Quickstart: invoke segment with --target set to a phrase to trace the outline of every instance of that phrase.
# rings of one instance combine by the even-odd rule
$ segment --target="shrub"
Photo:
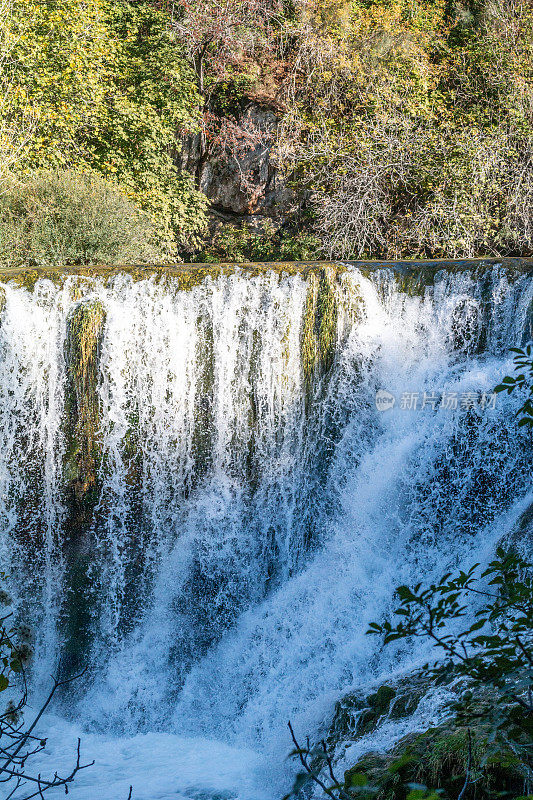
[[[194,82],[194,76],[170,23],[170,15],[151,0],[52,0],[0,0],[0,6],[9,4],[9,13],[0,19],[0,156],[6,161],[4,140],[10,145],[8,163],[14,172],[75,167],[79,170],[94,170],[120,188],[131,201],[149,214],[160,241],[164,241],[169,253],[196,247],[205,230],[206,197],[195,189],[193,177],[179,173],[174,161],[184,134],[195,130],[199,119],[198,105],[200,101]],[[2,31],[9,33],[9,58],[2,63]]]
[[[199,262],[210,262],[227,261],[241,263],[245,262],[292,261],[319,260],[323,254],[323,250],[317,237],[305,231],[291,230],[276,230],[272,222],[265,220],[259,230],[253,230],[248,227],[224,226],[214,233],[207,245],[192,260]]]
[[[41,169],[22,182],[12,179],[0,199],[0,266],[58,266],[76,264],[112,264],[132,262],[157,262],[164,259],[165,253],[156,238],[151,220],[113,185],[94,173],[81,173],[70,170],[57,171]]]

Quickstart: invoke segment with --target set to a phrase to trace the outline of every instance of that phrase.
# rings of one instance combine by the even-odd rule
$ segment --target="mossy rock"
[[[381,685],[375,693],[370,695],[365,699],[368,707],[363,710],[358,718],[355,730],[357,736],[362,736],[370,732],[376,728],[381,718],[390,714],[391,701],[396,697],[397,690],[388,685]]]
[[[358,762],[344,773],[344,785],[347,790],[357,784],[357,776],[364,775],[368,781],[368,785],[373,787],[378,785],[386,771],[388,763],[388,755],[383,753],[375,752],[369,752],[359,759]]]
[[[99,300],[80,302],[70,314],[67,324],[66,355],[67,373],[66,414],[64,425],[65,438],[64,479],[72,496],[74,518],[85,517],[87,508],[92,508],[97,500],[96,484],[98,467],[101,457],[101,450],[99,438],[101,410],[98,389],[100,381],[100,352],[107,312]]]
[[[515,547],[519,550],[522,549],[531,549],[533,546],[533,502],[520,516],[509,535],[506,535],[502,543],[506,548]]]
[[[95,278],[101,279],[106,283],[121,274],[127,274],[135,281],[150,279],[160,282],[172,281],[173,285],[180,291],[189,291],[209,279],[216,279],[223,275],[241,274],[248,277],[254,277],[264,274],[277,274],[280,279],[287,275],[300,275],[306,279],[313,274],[319,275],[325,269],[331,270],[337,274],[346,271],[348,265],[334,262],[307,262],[213,263],[155,265],[87,266],[66,266],[62,268],[49,269],[45,268],[0,269],[0,281],[12,281],[32,292],[37,281],[41,279],[46,279],[61,287],[68,278],[76,277]]]
[[[376,800],[405,800],[409,792],[409,783],[421,784],[441,791],[443,798],[457,798],[464,784],[469,755],[468,729],[449,721],[422,733],[413,733],[401,739],[390,752],[385,754],[372,752],[366,754],[345,772],[345,788],[349,790],[353,776],[362,773],[366,775],[370,786],[374,787]],[[495,800],[502,797],[515,798],[524,793],[524,775],[519,761],[508,747],[495,748],[490,745],[488,728],[481,725],[470,727],[472,742],[472,758],[471,771],[475,782],[468,787],[464,796],[470,800]]]
[[[301,337],[301,351],[302,367],[305,385],[310,390],[317,379],[324,377],[329,371],[333,363],[337,341],[338,304],[337,291],[337,274],[333,268],[323,268],[318,274],[312,273],[307,277],[308,289],[302,324]]]
[[[349,694],[336,704],[333,721],[328,736],[328,743],[333,747],[339,742],[348,739],[354,741],[372,732],[385,719],[395,720],[411,716],[415,711],[421,699],[429,689],[430,682],[427,676],[418,671],[403,678],[381,685],[372,693],[367,695]]]
[[[497,258],[447,260],[383,261],[379,260],[342,262],[336,261],[269,262],[233,263],[229,262],[211,263],[153,265],[137,264],[111,266],[103,265],[75,265],[52,269],[37,267],[0,269],[0,281],[11,280],[31,290],[39,279],[46,278],[61,286],[67,278],[76,275],[108,280],[119,274],[128,273],[134,281],[152,277],[159,281],[170,277],[176,278],[180,289],[188,290],[210,277],[216,279],[219,275],[240,273],[251,277],[269,272],[276,272],[279,276],[299,274],[306,278],[311,274],[318,274],[325,269],[331,269],[339,274],[354,266],[367,276],[380,269],[392,269],[403,283],[404,291],[410,294],[422,294],[426,286],[432,284],[436,273],[444,271],[453,272],[470,271],[476,278],[499,265],[513,278],[533,270],[533,258]]]

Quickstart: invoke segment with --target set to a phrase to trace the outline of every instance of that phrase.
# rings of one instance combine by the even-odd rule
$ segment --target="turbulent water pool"
[[[0,569],[6,574],[16,615],[30,623],[35,636],[31,702],[37,707],[54,674],[87,670],[41,722],[49,741],[38,767],[68,771],[79,735],[85,757],[97,763],[80,774],[69,792],[74,800],[125,800],[133,784],[133,800],[238,798],[242,800],[278,800],[291,784],[289,718],[300,735],[317,736],[330,725],[335,702],[347,692],[405,672],[425,660],[427,649],[383,648],[364,631],[389,611],[397,584],[434,578],[448,569],[491,558],[498,540],[511,533],[532,501],[531,436],[517,429],[513,416],[521,398],[493,394],[493,387],[513,368],[508,349],[532,338],[533,273],[529,268],[465,266],[426,272],[418,281],[392,269],[317,268],[290,275],[274,270],[231,272],[184,287],[177,277],[135,279],[124,271],[110,278],[69,275],[57,283],[42,277],[30,289],[8,280],[0,291]],[[365,747],[386,748],[408,730],[425,727],[441,715],[447,696],[430,694],[412,719],[385,725]]]

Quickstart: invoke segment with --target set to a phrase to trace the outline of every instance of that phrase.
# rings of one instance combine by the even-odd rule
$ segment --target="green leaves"
[[[486,569],[481,572],[477,564],[453,577],[448,573],[437,583],[426,588],[399,586],[396,593],[401,605],[393,611],[399,621],[386,620],[382,623],[371,622],[367,633],[382,635],[385,643],[412,637],[430,638],[442,657],[429,669],[436,679],[463,678],[469,687],[454,709],[468,720],[476,718],[490,724],[494,738],[510,746],[528,769],[533,767],[532,760],[530,722],[533,717],[533,565],[514,551],[507,551],[500,547]],[[480,601],[473,620],[462,630],[456,624],[459,619],[464,618],[475,605],[474,601]],[[488,690],[492,699],[490,704],[476,704],[474,700]],[[413,798],[425,798],[425,795],[413,794]],[[423,790],[414,788],[415,793]]]
[[[519,427],[533,427],[533,343],[528,343],[525,348],[510,348],[510,350],[516,354],[514,358],[515,371],[520,373],[514,376],[507,376],[503,378],[502,383],[495,387],[494,392],[499,393],[506,391],[509,395],[516,390],[521,390],[527,393],[525,401],[519,409],[517,413]]]
[[[10,63],[10,85],[16,87],[11,104],[0,104],[0,132],[4,118],[21,117],[30,106],[35,122],[17,170],[26,178],[34,170],[75,168],[79,172],[98,172],[134,205],[148,214],[163,260],[175,259],[177,246],[195,245],[205,229],[206,196],[196,190],[191,178],[179,173],[175,163],[181,136],[197,127],[199,102],[192,72],[171,28],[168,15],[149,0],[111,2],[107,0],[57,0],[53,3],[44,3],[39,0],[14,0],[12,17],[14,46]]]
[[[13,266],[25,265],[55,267],[71,264],[158,263],[165,259],[166,252],[161,247],[153,224],[148,215],[142,211],[112,184],[93,171],[79,172],[72,170],[40,170],[31,174],[24,183],[19,180],[8,183],[0,199],[0,265]]]

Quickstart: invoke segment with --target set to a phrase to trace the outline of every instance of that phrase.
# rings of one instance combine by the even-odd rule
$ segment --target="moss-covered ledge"
[[[12,281],[29,289],[41,278],[49,279],[60,286],[68,277],[77,276],[98,278],[108,280],[119,274],[129,274],[135,281],[154,277],[158,281],[168,277],[177,279],[180,288],[189,289],[201,283],[206,277],[216,278],[222,275],[241,274],[251,277],[271,272],[281,275],[301,275],[306,278],[311,274],[320,274],[326,267],[340,274],[354,266],[366,275],[380,269],[391,269],[409,281],[431,283],[436,273],[443,270],[451,272],[468,271],[478,275],[499,265],[513,273],[533,272],[533,258],[506,257],[502,258],[419,260],[388,261],[384,260],[275,262],[231,263],[233,262],[153,265],[143,265],[135,264],[115,266],[97,265],[55,267],[51,268],[37,267],[0,268],[0,282]]]
[[[439,790],[442,800],[446,800],[458,797],[464,784],[466,772],[469,767],[469,730],[471,746],[472,769],[475,774],[475,782],[467,790],[465,797],[469,800],[499,800],[504,797],[513,800],[527,793],[527,780],[519,760],[510,748],[504,745],[497,747],[492,744],[490,728],[479,724],[467,727],[448,722],[423,732],[409,734],[400,740],[389,753],[370,752],[360,758],[356,764],[344,773],[345,787],[348,791],[358,776],[364,775],[375,791],[372,795],[376,800],[406,800],[412,784],[422,784],[433,790]]]
[[[460,719],[452,708],[434,727],[412,731],[398,740],[386,751],[372,749],[373,736],[384,723],[412,717],[423,698],[433,686],[431,676],[422,669],[379,686],[369,694],[349,694],[336,704],[334,715],[326,740],[328,748],[343,764],[345,789],[348,793],[364,779],[372,792],[361,796],[382,800],[406,800],[410,792],[409,784],[422,784],[433,790],[439,790],[442,800],[457,798],[464,784],[466,771],[469,764],[469,729],[471,738],[471,768],[476,778],[465,794],[465,800],[494,800],[506,798],[513,800],[527,794],[528,780],[523,764],[505,742],[494,741],[485,710],[492,706],[494,698],[490,690],[479,696],[474,704],[476,712],[467,728],[465,719]],[[365,750],[350,764],[350,744],[365,742]],[[445,688],[459,699],[465,687],[456,681]]]
[[[180,289],[187,290],[202,283],[207,278],[217,278],[223,275],[241,274],[251,277],[272,272],[282,275],[301,275],[306,278],[311,274],[320,274],[327,266],[337,272],[346,271],[347,265],[340,262],[309,261],[305,262],[212,263],[198,264],[134,265],[107,266],[103,265],[85,266],[69,266],[53,268],[26,268],[0,269],[0,282],[12,281],[31,290],[39,279],[47,279],[60,286],[68,277],[102,278],[105,282],[121,274],[127,274],[135,281],[151,278],[161,281],[170,278],[176,280]]]

